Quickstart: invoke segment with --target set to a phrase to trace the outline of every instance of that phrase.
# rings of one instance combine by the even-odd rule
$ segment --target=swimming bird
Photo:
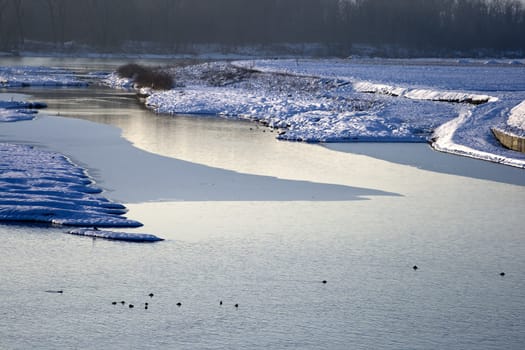
[[[150,297],[152,298],[154,295],[153,293],[150,293],[149,296]]]
[[[176,305],[179,307],[182,305],[179,301]]]
[[[501,271],[500,276],[505,276],[505,274],[506,273],[502,272]]]
[[[114,301],[113,300],[112,305],[116,305],[117,303],[118,302]]]
[[[124,305],[125,303],[125,301],[121,301],[121,304]]]
[[[325,284],[328,282],[325,280],[323,280],[322,283]]]
[[[239,307],[239,304],[236,304],[234,305],[236,309],[237,308]]]
[[[222,299],[219,303],[219,305],[222,305],[223,304]]]
[[[129,304],[129,308],[134,308],[134,305],[133,304]]]
[[[415,264],[413,267],[413,270],[417,270],[418,268],[417,264],[416,266]]]

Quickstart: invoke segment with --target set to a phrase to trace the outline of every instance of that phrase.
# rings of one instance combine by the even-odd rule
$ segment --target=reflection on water
[[[71,97],[72,91],[60,90],[54,99],[43,99],[50,105],[48,113],[60,114],[60,117],[42,117],[28,123],[19,123],[4,126],[5,136],[18,142],[33,143],[50,147],[55,151],[61,152],[82,164],[87,164],[101,187],[109,191],[108,196],[117,201],[132,203],[163,200],[194,201],[329,201],[354,200],[376,195],[397,195],[371,188],[361,188],[345,184],[334,184],[301,178],[301,174],[291,179],[279,179],[271,173],[264,177],[259,174],[242,173],[229,168],[228,163],[220,163],[227,168],[209,166],[213,159],[223,159],[222,155],[227,148],[233,146],[227,142],[221,145],[221,140],[229,140],[234,136],[223,135],[220,139],[206,134],[202,139],[214,141],[213,148],[209,147],[209,154],[216,155],[203,165],[178,159],[170,158],[138,149],[120,137],[120,132],[118,128],[101,125],[101,121],[111,122],[110,116],[123,122],[124,127],[133,131],[136,126],[133,122],[137,119],[135,114],[126,115],[124,108],[104,108],[106,102],[99,97],[88,99]],[[128,110],[132,111],[137,108],[132,100],[117,96],[116,105],[128,102]],[[90,122],[76,118],[67,118],[71,114],[78,117],[85,115],[96,119],[98,123]],[[152,117],[147,111],[142,111],[139,126],[148,124],[143,116]],[[227,158],[233,166],[236,158]],[[237,148],[243,149],[240,139]],[[100,113],[89,114],[90,109]],[[202,132],[208,132],[208,129],[202,128]],[[179,124],[177,130],[183,130]],[[148,129],[139,134],[144,134]]]
[[[430,171],[451,174],[469,177],[525,186],[525,173],[524,169],[517,168],[479,160],[467,157],[458,156],[450,154],[437,152],[431,149],[430,145],[418,145],[415,147],[410,144],[394,144],[372,143],[367,144],[359,143],[339,143],[325,145],[327,148],[338,151],[364,155],[400,164],[404,164]]]
[[[100,89],[78,90],[70,89],[61,91],[33,90],[36,95],[49,99],[49,113],[75,117],[116,126],[122,129],[123,136],[139,148],[157,154],[216,167],[255,174],[316,181],[323,181],[301,170],[304,159],[298,160],[297,154],[309,154],[308,158],[318,154],[322,157],[330,157],[327,152],[317,150],[318,146],[299,143],[276,141],[274,133],[253,123],[245,121],[233,121],[210,117],[156,115],[143,107],[132,92],[117,91]],[[522,169],[502,166],[497,164],[433,151],[425,144],[344,143],[340,144],[325,144],[328,149],[373,157],[395,163],[413,166],[425,170],[520,185],[525,185],[525,177]],[[345,183],[339,179],[336,183]],[[83,97],[79,98],[79,91]]]
[[[187,202],[132,205],[130,214],[149,223],[156,233],[168,239],[163,243],[145,245],[116,242],[65,235],[57,228],[41,229],[0,225],[3,251],[0,268],[3,272],[0,292],[3,320],[0,324],[0,345],[8,349],[27,348],[52,349],[60,348],[105,349],[139,348],[144,349],[195,348],[281,349],[288,347],[306,349],[347,349],[349,344],[360,349],[422,348],[450,349],[519,349],[524,340],[525,244],[520,230],[523,190],[516,194],[515,187],[448,177],[447,182],[455,188],[461,183],[462,191],[456,194],[443,188],[433,194],[433,202],[420,191],[412,191],[410,197],[377,197],[370,201],[322,202]],[[121,300],[136,304],[134,309],[110,303]],[[64,290],[63,295],[44,293],[51,289]],[[511,205],[505,208],[499,204],[509,200]],[[411,268],[415,263],[420,267],[417,272]]]

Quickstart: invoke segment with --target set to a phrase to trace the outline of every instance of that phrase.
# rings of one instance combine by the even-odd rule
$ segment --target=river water
[[[110,198],[126,203],[129,217],[146,225],[136,231],[153,233],[167,239],[161,243],[144,245],[83,238],[63,234],[63,227],[0,225],[2,254],[0,258],[0,348],[159,349],[350,349],[521,349],[525,341],[525,240],[522,233],[525,190],[523,170],[433,152],[425,145],[314,145],[276,141],[273,134],[250,123],[207,118],[157,116],[143,109],[130,94],[97,88],[78,90],[21,90],[50,107],[34,121],[0,125],[0,141],[31,143],[62,152],[85,167]]]

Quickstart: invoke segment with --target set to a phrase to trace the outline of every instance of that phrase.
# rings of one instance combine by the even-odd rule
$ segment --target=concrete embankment
[[[525,137],[521,137],[497,128],[492,128],[492,131],[500,143],[507,148],[520,152],[525,153]]]

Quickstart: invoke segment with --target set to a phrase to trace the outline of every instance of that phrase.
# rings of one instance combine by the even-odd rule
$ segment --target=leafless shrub
[[[131,63],[119,67],[117,70],[117,74],[121,77],[126,78],[133,79],[134,83],[139,87],[147,87],[159,90],[168,90],[172,88],[174,84],[172,77],[167,73],[157,69],[136,64]]]

